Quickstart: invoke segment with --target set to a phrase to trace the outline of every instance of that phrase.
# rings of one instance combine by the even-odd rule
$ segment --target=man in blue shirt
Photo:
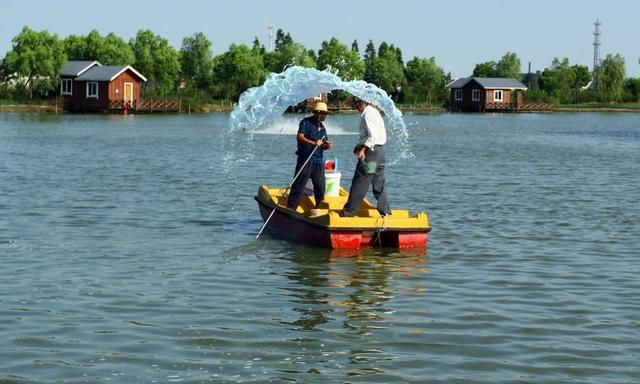
[[[329,113],[326,103],[322,102],[317,102],[314,107],[313,111],[313,115],[305,118],[300,122],[297,137],[297,162],[294,175],[300,174],[294,181],[292,185],[288,200],[287,207],[295,211],[298,206],[305,187],[310,178],[312,181],[317,210],[321,201],[324,200],[325,190],[324,160],[323,150],[332,148],[333,144],[328,138],[323,122]],[[314,210],[310,213],[314,216],[318,212]],[[306,166],[300,171],[305,162],[307,162]]]

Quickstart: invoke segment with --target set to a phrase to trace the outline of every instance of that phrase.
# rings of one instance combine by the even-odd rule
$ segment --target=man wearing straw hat
[[[311,211],[311,215],[316,215],[320,202],[324,200],[325,190],[324,160],[323,150],[332,148],[333,144],[328,138],[323,122],[326,118],[327,114],[332,114],[328,110],[326,102],[318,101],[313,108],[313,115],[305,118],[300,122],[297,137],[297,161],[295,173],[298,177],[293,181],[287,204],[288,208],[295,210],[299,204],[305,187],[309,179],[312,180],[316,209]]]
[[[385,179],[384,172],[385,162],[384,145],[387,139],[384,121],[379,111],[364,100],[354,97],[353,106],[361,113],[359,133],[359,139],[354,151],[358,159],[358,163],[353,177],[348,199],[344,206],[342,216],[347,217],[354,217],[371,184],[374,196],[377,200],[377,210],[381,215],[385,216],[391,213],[385,186]]]

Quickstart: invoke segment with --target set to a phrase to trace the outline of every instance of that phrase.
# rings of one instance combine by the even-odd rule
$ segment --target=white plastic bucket
[[[339,196],[340,186],[341,172],[325,172],[325,179],[326,187],[325,196]]]
[[[325,192],[325,196],[339,196],[340,186],[341,172],[325,172],[325,185],[326,187]],[[308,180],[303,193],[306,196],[313,196],[313,186],[311,180]]]

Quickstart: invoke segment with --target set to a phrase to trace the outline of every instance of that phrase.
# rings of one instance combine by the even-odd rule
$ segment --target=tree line
[[[147,29],[140,30],[128,42],[112,33],[103,36],[96,29],[85,35],[70,35],[63,39],[45,30],[35,31],[25,26],[21,32],[12,39],[13,47],[0,62],[0,98],[46,97],[55,91],[59,83],[60,73],[67,60],[96,60],[105,65],[132,65],[149,80],[143,85],[143,97],[186,97],[203,100],[236,100],[245,89],[263,84],[269,73],[279,73],[292,64],[322,70],[329,68],[345,80],[363,80],[375,84],[386,91],[396,102],[441,104],[448,102],[449,94],[446,85],[454,79],[433,58],[414,58],[405,62],[400,48],[383,41],[377,47],[370,39],[362,53],[356,40],[350,47],[335,38],[323,41],[319,50],[315,51],[294,40],[291,34],[279,29],[276,34],[274,49],[269,52],[256,36],[251,46],[244,44],[232,44],[226,52],[214,56],[211,41],[201,31],[185,37],[179,50],[172,47],[167,40]],[[568,59],[554,59],[550,67],[535,73],[521,74],[521,62],[515,53],[508,52],[499,60],[476,64],[472,76],[487,77],[509,77],[521,80],[530,88],[525,97],[531,100],[571,103],[590,101],[638,101],[640,90],[640,79],[626,78],[624,59],[619,55],[608,55],[592,75],[586,66],[569,64]],[[335,102],[347,97],[342,92],[334,92],[331,96]]]

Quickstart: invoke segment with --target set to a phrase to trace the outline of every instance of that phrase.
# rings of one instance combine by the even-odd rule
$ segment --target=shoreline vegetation
[[[597,103],[585,103],[583,104],[560,104],[555,106],[552,111],[536,112],[525,112],[528,113],[597,112],[640,112],[640,103],[619,103],[615,104]],[[27,102],[8,100],[0,100],[0,113],[38,113],[65,114],[69,113],[54,102]],[[177,113],[185,114],[228,113],[233,111],[235,105],[230,101],[221,101],[221,102],[209,104],[202,104],[192,107],[187,103],[183,104],[182,110]],[[446,107],[434,105],[422,104],[396,104],[397,108],[404,114],[442,114],[451,112]],[[356,112],[352,110],[339,110],[335,113],[342,114],[351,114]],[[130,113],[135,114],[134,110]]]
[[[310,48],[294,40],[290,33],[278,28],[275,37],[275,45],[269,44],[269,49],[256,37],[252,44],[231,44],[228,49],[214,53],[212,40],[201,31],[185,37],[179,49],[171,46],[168,40],[148,29],[141,29],[128,41],[111,32],[105,36],[94,29],[86,35],[69,35],[62,38],[46,30],[36,31],[26,26],[11,40],[12,48],[0,61],[0,106],[3,100],[14,100],[1,109],[51,110],[51,107],[37,108],[29,103],[55,103],[54,99],[62,94],[61,73],[67,61],[97,61],[103,65],[130,65],[146,77],[137,100],[181,100],[182,112],[190,107],[191,112],[226,112],[231,107],[217,104],[222,100],[233,104],[246,89],[261,85],[272,74],[280,73],[291,65],[330,71],[347,81],[362,80],[375,85],[386,92],[402,110],[418,113],[447,112],[452,92],[446,87],[458,78],[438,64],[435,57],[415,57],[405,60],[401,48],[384,40],[376,44],[370,38],[363,48],[356,39],[349,45],[333,37],[322,42],[320,47]],[[475,65],[471,77],[506,78],[521,81],[528,89],[523,95],[522,103],[554,104],[556,111],[636,111],[640,102],[640,78],[628,77],[625,60],[620,54],[607,54],[595,68],[570,62],[568,58],[554,58],[549,66],[523,73],[521,60],[515,52],[506,52],[502,57]],[[337,90],[328,94],[329,105],[350,105],[348,92]],[[7,107],[24,101],[29,107]],[[416,107],[417,102],[429,107]]]

